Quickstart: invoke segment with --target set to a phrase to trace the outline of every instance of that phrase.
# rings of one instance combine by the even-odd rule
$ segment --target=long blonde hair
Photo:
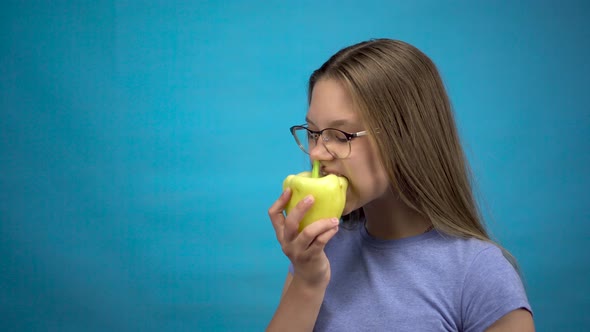
[[[482,220],[480,212],[472,191],[471,173],[461,145],[451,105],[442,80],[434,63],[423,53],[415,47],[404,42],[387,39],[375,39],[356,44],[340,50],[310,76],[308,95],[310,99],[315,83],[321,79],[335,79],[342,83],[349,93],[377,149],[390,181],[392,187],[406,204],[428,218],[437,230],[450,235],[491,241]],[[514,265],[514,259],[505,250],[505,254]]]

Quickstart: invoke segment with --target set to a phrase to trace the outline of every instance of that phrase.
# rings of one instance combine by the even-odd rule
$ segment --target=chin
[[[343,216],[347,215],[356,210],[360,208],[360,206],[358,206],[353,202],[347,200],[342,214]]]
[[[345,216],[351,213],[351,212],[355,210],[353,210],[349,208],[345,207],[343,211],[342,216]]]

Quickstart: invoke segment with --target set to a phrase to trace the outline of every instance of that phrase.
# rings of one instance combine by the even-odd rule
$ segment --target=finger
[[[285,218],[283,212],[288,202],[291,197],[291,188],[286,188],[279,197],[268,210],[268,214],[271,220],[274,229],[278,239],[281,241],[283,233],[284,224]]]
[[[335,218],[328,219],[323,219],[312,223],[303,229],[296,241],[299,243],[297,245],[302,247],[306,249],[310,247],[320,237],[327,232],[333,229],[338,227],[339,219]]]
[[[299,225],[305,214],[311,207],[314,203],[314,199],[312,195],[308,195],[296,204],[296,206],[291,209],[285,221],[284,234],[284,239],[287,241],[291,241],[297,237]]]
[[[323,250],[328,242],[332,239],[337,232],[338,232],[339,228],[338,226],[334,226],[336,227],[331,228],[317,236],[310,245],[307,251],[308,253],[312,255]]]

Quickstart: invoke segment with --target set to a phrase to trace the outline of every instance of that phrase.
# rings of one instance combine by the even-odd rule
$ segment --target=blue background
[[[303,2],[255,1],[244,2],[188,1],[4,1],[0,11],[0,219],[0,329],[15,331],[182,331],[263,330],[277,305],[288,262],[277,244],[266,211],[279,194],[283,177],[307,168],[307,160],[293,142],[287,127],[302,122],[306,111],[306,81],[309,74],[339,48],[373,37],[400,38],[420,48],[436,62],[448,87],[467,154],[475,173],[480,198],[492,233],[520,260],[539,331],[580,331],[590,329],[589,207],[590,78],[590,5],[581,1],[462,2],[366,1]]]

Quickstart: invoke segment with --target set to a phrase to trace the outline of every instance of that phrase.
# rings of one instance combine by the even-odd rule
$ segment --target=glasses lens
[[[343,132],[336,130],[332,129],[328,129],[323,132],[322,136],[323,142],[326,147],[331,154],[338,158],[345,158],[349,155],[350,151],[350,144],[349,140]]]
[[[303,151],[309,154],[310,150],[314,148],[316,144],[321,143],[335,158],[346,158],[350,153],[350,142],[346,135],[338,130],[330,129],[324,130],[320,138],[318,138],[318,134],[312,133],[302,127],[295,128],[294,132],[297,143]]]
[[[300,127],[301,128],[296,128],[294,132],[297,143],[304,152],[309,153],[310,149],[311,146],[312,149],[315,145],[316,140],[315,137],[318,136],[310,132],[304,128]]]

